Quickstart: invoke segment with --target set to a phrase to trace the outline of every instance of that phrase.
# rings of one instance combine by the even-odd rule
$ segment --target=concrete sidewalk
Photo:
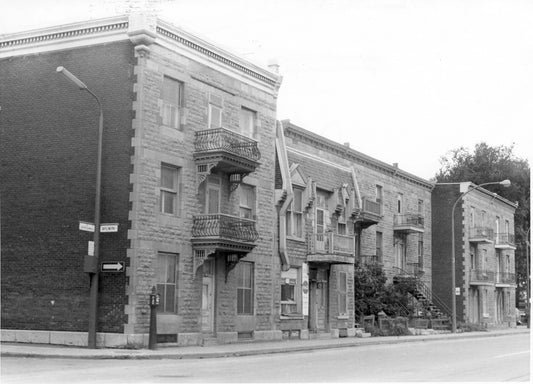
[[[55,345],[12,343],[1,343],[1,356],[45,358],[103,359],[193,359],[229,357],[306,351],[337,348],[360,347],[374,345],[429,341],[486,337],[495,337],[507,335],[522,334],[526,337],[530,337],[530,330],[525,327],[518,327],[513,329],[488,331],[484,332],[448,333],[430,335],[377,337],[365,338],[345,338],[302,340],[289,340],[265,342],[254,342],[230,344],[202,347],[198,346],[180,347],[167,347],[159,346],[157,350],[143,349],[139,350],[129,349],[93,349]]]

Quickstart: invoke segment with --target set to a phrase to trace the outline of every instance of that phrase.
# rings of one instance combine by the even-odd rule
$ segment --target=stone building
[[[267,339],[282,337],[275,323],[272,282],[279,273],[279,258],[274,250],[276,215],[274,193],[276,99],[281,80],[275,69],[264,69],[168,23],[134,14],[2,36],[0,43],[1,148],[2,340],[87,345],[88,276],[84,271],[84,259],[90,258],[92,233],[79,230],[94,220],[98,107],[92,98],[55,73],[61,65],[81,79],[102,102],[104,119],[101,222],[118,224],[118,232],[101,233],[100,262],[116,263],[118,271],[99,270],[98,318],[97,322],[98,346],[146,345],[149,320],[149,294],[155,286],[161,298],[157,319],[159,340],[180,345],[235,341],[242,338]]]
[[[342,270],[356,260],[364,264],[377,263],[383,267],[389,282],[393,282],[395,278],[412,279],[431,305],[431,193],[434,185],[428,181],[399,169],[397,165],[390,165],[354,150],[348,146],[336,143],[299,127],[287,120],[283,122],[284,135],[278,134],[278,148],[286,147],[285,151],[278,149],[278,164],[276,186],[279,197],[280,213],[280,252],[288,255],[287,264],[296,267],[303,263],[303,268],[315,269],[322,277],[314,279],[330,284],[328,318],[330,329],[342,329],[344,324],[337,325],[338,310],[332,306],[335,302],[333,287],[337,286],[335,269]],[[300,236],[294,236],[294,228],[290,228],[288,220],[285,229],[283,217],[287,209],[287,195],[291,195],[290,184],[294,198],[300,208],[302,227]],[[330,237],[334,248],[317,255],[317,238],[324,238],[325,234]],[[343,241],[351,245],[341,250],[334,247]],[[351,272],[347,275],[349,291],[352,287],[353,277]],[[317,315],[310,309],[309,329],[313,329],[312,315]],[[352,315],[351,310],[347,328],[352,326]],[[316,272],[310,272],[309,279],[313,279]],[[287,318],[286,323],[297,323]],[[280,154],[286,153],[286,160]],[[349,306],[356,305],[350,301]],[[295,191],[303,196],[295,195]]]
[[[457,205],[454,218],[456,303],[457,322],[479,324],[491,328],[516,326],[515,301],[516,282],[515,269],[514,215],[517,205],[484,188],[471,190],[476,186],[469,182],[461,183],[436,183],[432,198],[433,224],[433,291],[443,298],[448,305],[452,306],[451,246],[452,210],[454,204],[464,192],[470,191]]]

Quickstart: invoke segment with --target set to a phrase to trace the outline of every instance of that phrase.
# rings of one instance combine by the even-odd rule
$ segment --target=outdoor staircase
[[[430,313],[430,316],[423,316],[428,317],[432,320],[432,323],[439,328],[449,328],[451,320],[452,312],[448,307],[438,296],[434,294],[428,286],[417,276],[399,268],[396,268],[396,274],[393,278],[393,284],[402,284],[410,295],[411,294],[422,306],[426,313]]]

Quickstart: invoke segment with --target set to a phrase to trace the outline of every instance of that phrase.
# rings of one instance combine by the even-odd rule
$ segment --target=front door
[[[214,309],[215,305],[214,294],[214,264],[213,260],[206,260],[203,266],[204,270],[202,281],[202,304],[201,308],[202,324],[202,332],[207,333],[213,333],[214,329]]]
[[[407,266],[406,259],[406,245],[405,241],[403,237],[397,237],[395,240],[396,266],[402,270],[406,270]]]
[[[328,271],[324,269],[318,269],[316,272],[317,279],[311,282],[310,289],[310,325],[311,331],[318,332],[326,332],[328,328],[328,287],[329,283],[328,278]]]

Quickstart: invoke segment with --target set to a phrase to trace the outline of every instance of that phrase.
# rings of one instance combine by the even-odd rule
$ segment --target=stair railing
[[[452,316],[452,311],[440,297],[433,293],[429,287],[417,276],[410,273],[398,267],[393,267],[394,270],[398,272],[397,276],[403,277],[407,277],[413,279],[416,285],[416,289],[420,292],[432,303],[436,305],[441,312],[450,317]]]

